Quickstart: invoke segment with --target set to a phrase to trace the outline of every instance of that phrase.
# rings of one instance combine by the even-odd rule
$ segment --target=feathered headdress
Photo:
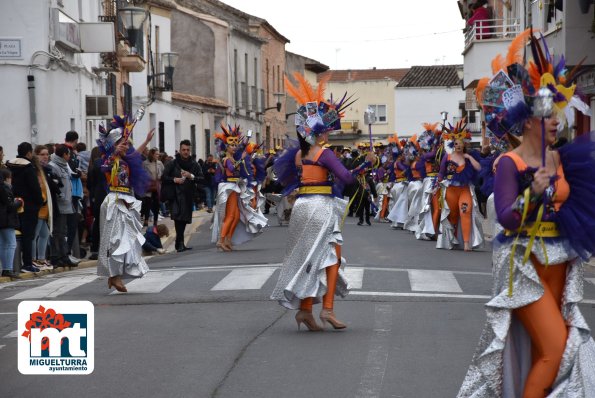
[[[99,137],[96,141],[101,152],[108,157],[112,155],[115,149],[116,143],[122,139],[122,138],[129,139],[135,124],[125,115],[114,115],[109,127],[109,133],[102,124],[98,126],[99,133]]]
[[[292,82],[285,76],[285,84],[287,91],[298,103],[298,108],[295,118],[296,131],[312,146],[315,142],[315,137],[320,134],[326,132],[341,129],[340,120],[343,116],[343,110],[355,101],[347,102],[351,99],[346,92],[339,101],[335,102],[331,96],[329,100],[325,100],[324,92],[328,78],[321,80],[315,90],[302,74],[295,72],[294,77],[298,84],[295,87]]]
[[[494,76],[490,78],[483,78],[479,81],[476,91],[477,98],[485,113],[487,126],[498,138],[502,138],[506,132],[517,135],[522,134],[522,123],[531,116],[548,116],[554,113],[561,119],[566,119],[570,125],[574,123],[574,107],[586,115],[589,111],[588,107],[575,93],[575,81],[581,73],[579,70],[583,60],[568,73],[563,55],[555,61],[542,34],[539,39],[534,36],[532,30],[528,29],[518,35],[511,43],[507,56],[497,55],[492,62],[492,72]],[[529,42],[533,59],[524,67],[522,53],[528,40]]]
[[[227,128],[222,124],[220,125],[222,132],[215,133],[215,138],[219,140],[218,146],[220,151],[225,151],[228,145],[232,145],[239,146],[243,138],[243,134],[240,130],[240,126],[236,125],[233,127],[229,124]]]
[[[447,153],[452,153],[454,146],[454,141],[458,140],[469,141],[471,140],[471,136],[470,132],[466,128],[467,124],[466,121],[466,117],[460,120],[453,126],[448,122],[448,127],[444,126],[444,131],[442,134],[442,138],[444,142],[444,147]]]
[[[436,132],[440,133],[440,130],[436,130],[439,123],[421,123],[425,130],[418,136],[418,141],[420,148],[426,151],[431,151],[433,147],[438,141]]]
[[[417,136],[415,133],[413,136],[408,139],[403,147],[403,151],[406,156],[407,157],[411,160],[413,160],[417,155],[418,157],[420,147],[418,141]]]

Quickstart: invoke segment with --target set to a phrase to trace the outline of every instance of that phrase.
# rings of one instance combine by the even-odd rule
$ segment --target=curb
[[[9,277],[0,277],[0,283],[5,283],[18,280],[39,278],[48,275],[66,272],[79,269],[88,268],[92,268],[97,266],[97,260],[84,260],[79,263],[77,267],[61,267],[51,270],[43,270],[37,273],[20,273],[20,279],[12,279]],[[189,242],[192,234],[196,232],[201,225],[207,220],[209,220],[212,215],[213,214],[201,211],[193,211],[193,218],[197,218],[185,231],[185,245]],[[170,235],[163,244],[166,253],[171,253],[170,249],[175,243],[175,231],[174,234],[170,234]],[[146,255],[144,259],[155,257],[155,255]]]

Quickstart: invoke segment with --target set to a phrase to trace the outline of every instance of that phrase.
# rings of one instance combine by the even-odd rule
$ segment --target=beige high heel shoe
[[[299,310],[295,317],[298,326],[298,330],[300,330],[301,323],[305,324],[309,331],[322,331],[323,329],[316,322],[311,312],[303,310]]]
[[[127,292],[127,288],[126,287],[123,283],[120,276],[115,276],[113,277],[108,278],[108,288],[110,288],[110,290],[113,286],[117,291],[122,292]]]
[[[232,251],[233,249],[231,242],[231,239],[228,235],[226,238],[225,236],[223,243],[223,247],[225,251]]]
[[[325,322],[330,324],[334,329],[343,329],[347,327],[348,326],[344,324],[337,319],[332,309],[322,309],[322,310],[319,317],[324,327]]]

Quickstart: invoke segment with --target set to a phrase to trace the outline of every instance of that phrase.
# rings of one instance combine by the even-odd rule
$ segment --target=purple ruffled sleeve
[[[349,184],[355,182],[355,178],[353,177],[351,173],[337,158],[332,151],[325,149],[322,153],[318,160],[318,163],[326,168],[334,175],[336,179],[340,180],[344,185]]]
[[[291,148],[286,149],[274,162],[273,168],[278,179],[278,181],[283,187],[282,195],[287,195],[299,187],[299,177],[298,169],[295,163],[295,159],[297,152],[300,150],[299,145]]]
[[[494,186],[494,201],[498,222],[506,229],[511,230],[515,230],[519,228],[521,223],[521,214],[513,207],[520,193],[518,183],[518,171],[513,160],[505,156],[500,159],[495,177]]]
[[[557,213],[557,223],[562,235],[568,239],[572,247],[583,260],[587,261],[595,251],[595,207],[593,203],[595,196],[595,181],[593,177],[595,173],[595,131],[591,133],[579,136],[570,144],[564,145],[559,149],[560,157],[563,166],[565,177],[570,187],[570,194]]]
[[[490,196],[494,189],[494,181],[495,175],[493,171],[494,162],[500,154],[499,151],[484,158],[480,158],[481,170],[479,171],[479,175],[482,181],[481,191],[486,197]]]

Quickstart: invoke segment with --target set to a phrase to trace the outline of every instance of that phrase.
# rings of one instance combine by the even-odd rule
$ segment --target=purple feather
[[[566,65],[564,55],[562,55],[559,61],[555,67],[553,73],[553,74],[557,81],[558,80],[560,75],[564,70]]]
[[[135,150],[132,146],[130,146],[126,155],[122,158],[128,165],[130,173],[130,177],[131,185],[134,190],[135,195],[141,197],[145,194],[150,182],[151,178],[150,176],[142,166],[143,160],[140,153]]]
[[[545,52],[545,55],[546,59],[550,64],[553,63],[553,60],[550,54],[549,49],[546,42],[544,37],[542,33],[540,31],[540,37],[543,44],[543,48]]]

